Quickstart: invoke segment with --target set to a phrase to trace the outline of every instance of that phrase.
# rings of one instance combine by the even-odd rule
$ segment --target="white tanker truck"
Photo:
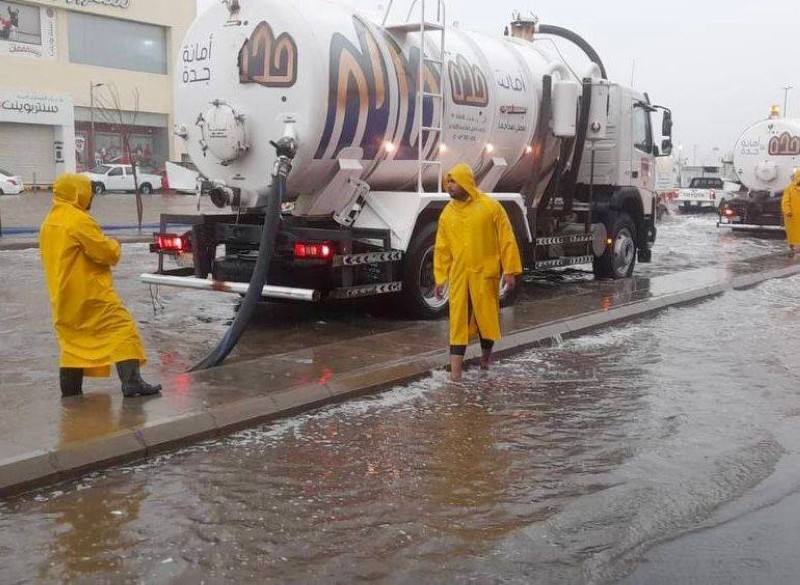
[[[779,118],[776,111],[768,119],[757,122],[745,130],[737,142],[734,153],[734,169],[747,192],[721,203],[719,207],[719,218],[718,226],[751,231],[773,230],[780,231],[784,230],[781,206],[782,193],[791,181],[794,171],[800,167],[800,119]]]
[[[651,104],[648,96],[608,81],[601,59],[585,41],[570,31],[518,17],[498,39],[448,27],[443,2],[413,3],[406,19],[394,23],[392,1],[382,20],[356,13],[328,1],[223,0],[198,17],[185,38],[177,68],[176,132],[203,177],[199,190],[228,214],[163,217],[152,251],[159,254],[159,271],[141,276],[148,283],[243,293],[253,276],[271,214],[278,215],[275,239],[268,238],[270,259],[262,297],[302,300],[345,299],[396,293],[415,317],[436,317],[445,311],[446,302],[435,299],[432,257],[438,217],[450,198],[441,189],[443,172],[460,161],[473,167],[481,189],[502,202],[514,226],[527,271],[590,263],[598,277],[619,278],[630,276],[637,260],[648,263],[655,236],[655,157],[671,153],[671,112]],[[586,53],[589,62],[577,76],[566,62],[549,55],[541,39],[549,34],[567,38]],[[193,254],[193,268],[166,270],[165,255],[185,256]],[[657,145],[650,114],[663,111],[661,149]],[[277,191],[283,207],[274,206]]]

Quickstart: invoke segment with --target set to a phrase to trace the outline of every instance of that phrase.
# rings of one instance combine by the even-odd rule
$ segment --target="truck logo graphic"
[[[785,132],[779,136],[775,136],[769,141],[768,151],[771,156],[795,156],[800,155],[800,137],[791,135],[787,132]]]
[[[276,38],[271,27],[266,21],[262,21],[255,28],[249,39],[245,42],[238,56],[240,83],[256,83],[267,87],[284,88],[293,86],[297,82],[298,60],[298,50],[295,40],[288,33],[283,33]]]
[[[486,78],[477,65],[469,63],[463,55],[458,55],[455,61],[451,61],[448,66],[453,102],[458,105],[476,107],[485,107],[489,104],[488,87]]]
[[[426,158],[431,157],[438,145],[437,136],[429,132],[419,136],[417,115],[422,115],[422,126],[430,126],[435,118],[441,115],[441,105],[428,96],[423,100],[423,112],[417,113],[416,92],[416,71],[419,65],[420,53],[418,48],[412,48],[407,57],[399,45],[387,32],[358,17],[353,17],[357,44],[341,33],[333,34],[330,50],[330,73],[328,95],[328,108],[324,130],[315,155],[316,159],[328,160],[337,157],[344,148],[353,146],[363,149],[363,160],[374,160],[383,155],[398,160],[416,159],[418,141],[422,138]],[[439,71],[426,63],[424,69],[425,91],[431,93],[439,92],[440,78]],[[392,143],[392,153],[382,151],[385,143]]]

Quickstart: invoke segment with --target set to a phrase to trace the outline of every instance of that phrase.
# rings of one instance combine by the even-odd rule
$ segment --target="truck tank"
[[[493,166],[504,169],[493,191],[519,192],[523,185],[544,184],[559,154],[560,140],[551,136],[534,150],[534,136],[541,112],[544,75],[552,75],[556,84],[578,84],[560,76],[563,66],[528,41],[509,37],[489,37],[447,27],[444,57],[441,52],[439,32],[425,32],[425,95],[422,111],[417,108],[417,74],[420,57],[420,28],[384,27],[365,16],[324,0],[306,0],[299,2],[242,0],[235,11],[220,3],[198,17],[185,38],[177,65],[176,133],[183,138],[187,152],[204,176],[239,191],[236,207],[252,206],[269,183],[276,153],[269,143],[288,133],[296,137],[299,147],[287,189],[287,199],[295,202],[295,215],[328,216],[340,210],[341,201],[323,190],[344,161],[361,163],[361,177],[372,190],[417,191],[419,127],[438,126],[443,105],[445,113],[441,142],[433,131],[422,131],[424,159],[441,160],[444,170],[459,161],[471,165],[478,175]],[[424,177],[427,189],[437,188],[438,168],[427,166]],[[531,164],[532,156],[543,157],[538,165]]]
[[[734,154],[734,167],[743,185],[751,191],[767,191],[773,193],[781,193],[789,184],[795,169],[800,168],[800,120],[774,117],[756,123],[745,130],[737,142]]]

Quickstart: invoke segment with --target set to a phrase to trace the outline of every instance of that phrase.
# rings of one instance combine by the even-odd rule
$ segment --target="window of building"
[[[167,74],[167,37],[165,28],[153,25],[132,22],[74,12],[69,12],[69,52],[71,62],[104,67],[161,74]]]

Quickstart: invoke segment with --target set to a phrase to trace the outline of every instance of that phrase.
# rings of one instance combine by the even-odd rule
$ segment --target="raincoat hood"
[[[792,183],[795,188],[800,188],[800,169],[799,169],[795,171],[793,176]]]
[[[479,193],[475,180],[474,174],[471,168],[467,164],[461,163],[452,168],[446,175],[446,181],[453,181],[462,187],[468,193],[470,200],[476,200]]]
[[[87,177],[82,175],[66,173],[59,176],[53,184],[54,202],[68,203],[85,211],[89,208],[93,196],[91,180]]]

